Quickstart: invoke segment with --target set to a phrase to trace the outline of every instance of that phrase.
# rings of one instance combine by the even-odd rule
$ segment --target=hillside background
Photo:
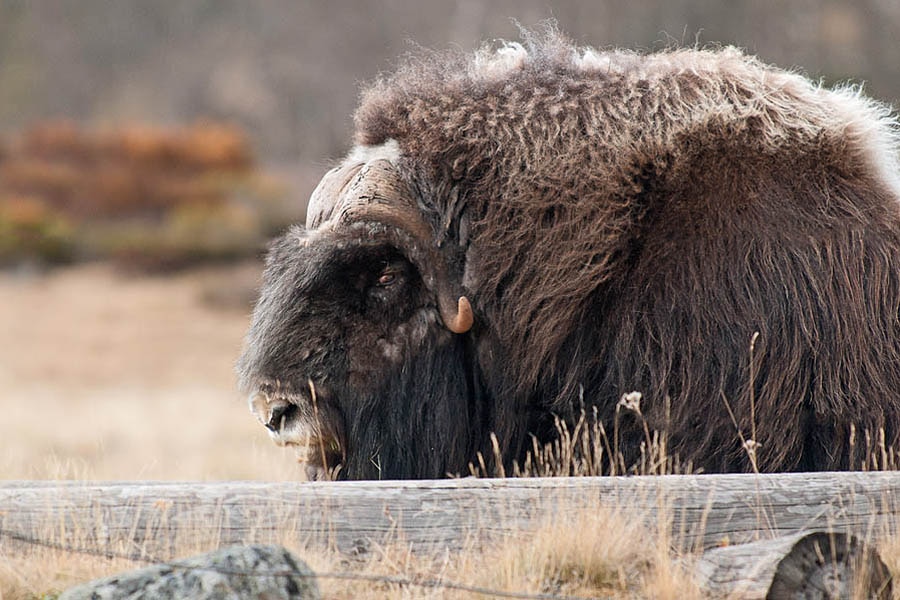
[[[329,164],[346,152],[359,87],[418,46],[474,48],[483,40],[518,38],[518,25],[533,27],[550,18],[581,45],[651,49],[675,45],[737,44],[767,61],[831,82],[864,82],[870,95],[900,104],[900,0],[441,0],[190,0],[0,0],[0,407],[0,479],[296,479],[303,476],[290,453],[272,444],[236,389],[233,367],[246,331],[266,240],[301,217],[306,198]]]
[[[260,159],[276,165],[321,165],[347,148],[352,113],[360,83],[370,79],[415,45],[472,48],[485,39],[518,37],[516,21],[529,28],[550,17],[579,44],[651,49],[663,46],[719,43],[736,44],[781,67],[798,67],[812,77],[835,81],[865,82],[868,93],[895,104],[900,98],[900,3],[896,0],[590,0],[378,0],[265,0],[258,2],[231,0],[118,0],[0,0],[0,136],[39,120],[64,116],[97,126],[138,121],[166,125],[190,122],[199,117],[232,121],[245,129]]]

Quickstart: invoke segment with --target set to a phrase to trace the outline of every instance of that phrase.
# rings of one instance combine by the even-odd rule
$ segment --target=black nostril
[[[291,404],[284,404],[273,409],[269,422],[265,425],[267,429],[276,433],[280,431],[286,422],[297,408],[297,407]]]

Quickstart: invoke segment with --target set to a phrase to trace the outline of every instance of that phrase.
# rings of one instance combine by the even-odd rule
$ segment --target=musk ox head
[[[356,478],[420,478],[462,473],[480,456],[496,456],[505,468],[556,437],[560,423],[571,428],[584,414],[617,442],[606,456],[619,471],[645,458],[651,432],[659,432],[669,453],[705,471],[824,469],[872,466],[867,446],[895,448],[900,427],[900,180],[897,123],[890,110],[848,87],[829,91],[796,74],[768,67],[734,49],[673,51],[648,55],[580,49],[551,32],[470,55],[438,54],[415,60],[366,89],[356,116],[356,149],[312,193],[306,226],[293,228],[273,244],[239,370],[253,412],[278,443],[300,447],[313,476]],[[640,392],[640,408],[618,403],[629,392]]]
[[[409,183],[400,176],[396,143],[353,156],[325,176],[310,200],[306,228],[296,227],[271,245],[263,289],[240,368],[246,389],[251,390],[250,408],[279,444],[296,446],[307,463],[311,477],[342,476],[360,478],[434,477],[465,468],[469,422],[466,398],[469,381],[462,336],[474,326],[472,307],[461,291],[457,255],[438,246],[433,223],[419,208]],[[400,436],[400,423],[412,434]]]

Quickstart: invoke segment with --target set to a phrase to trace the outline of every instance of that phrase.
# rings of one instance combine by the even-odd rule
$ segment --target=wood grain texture
[[[416,481],[317,483],[220,482],[103,482],[0,481],[0,550],[18,544],[10,534],[62,543],[69,539],[94,548],[164,555],[190,540],[197,545],[280,542],[330,547],[345,552],[357,552],[373,545],[400,541],[414,552],[455,551],[471,545],[527,535],[556,515],[605,507],[620,511],[624,518],[642,519],[650,528],[668,529],[675,550],[692,550],[773,538],[818,529],[853,534],[864,540],[877,539],[894,530],[900,511],[900,473],[841,473],[527,479],[471,479]]]
[[[766,540],[711,549],[705,552],[695,565],[695,572],[700,586],[712,598],[759,600],[766,598],[844,598],[859,597],[888,600],[892,597],[892,582],[887,568],[874,548],[849,534],[820,531],[802,533]]]

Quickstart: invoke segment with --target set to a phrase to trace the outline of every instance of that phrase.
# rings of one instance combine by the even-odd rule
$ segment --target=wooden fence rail
[[[137,545],[175,536],[213,536],[222,543],[239,543],[248,539],[296,537],[298,541],[327,544],[348,551],[368,541],[380,543],[389,538],[401,539],[416,552],[461,548],[478,537],[513,536],[531,531],[554,515],[602,506],[642,520],[650,527],[669,526],[674,542],[687,549],[772,538],[805,530],[828,529],[879,538],[900,521],[900,472],[752,475],[674,475],[670,476],[526,479],[470,479],[414,481],[315,483],[217,482],[138,482],[0,481],[0,527],[29,536],[67,530],[93,535],[98,541],[128,538]]]
[[[334,548],[343,552],[358,552],[372,545],[399,541],[417,553],[454,551],[495,540],[525,536],[550,520],[581,510],[612,509],[623,518],[640,519],[649,527],[667,533],[677,550],[698,550],[765,540],[822,530],[873,543],[896,532],[900,523],[900,472],[754,475],[675,475],[671,476],[531,479],[470,479],[414,481],[317,483],[211,482],[78,482],[16,481],[0,482],[0,550],[15,548],[28,538],[111,551],[139,551],[151,556],[165,556],[186,543],[226,545],[253,542],[285,542]]]

